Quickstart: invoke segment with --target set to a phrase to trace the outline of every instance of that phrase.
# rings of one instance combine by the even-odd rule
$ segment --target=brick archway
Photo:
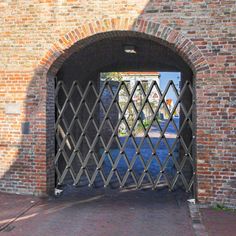
[[[45,113],[40,118],[39,122],[46,126],[45,134],[41,134],[44,138],[43,142],[46,148],[46,184],[45,182],[47,192],[51,192],[54,188],[54,167],[53,163],[54,149],[54,144],[52,140],[54,139],[54,101],[53,103],[54,85],[53,78],[61,67],[65,60],[69,57],[81,47],[98,40],[103,39],[109,35],[109,37],[116,37],[122,32],[135,32],[142,33],[148,37],[154,38],[157,43],[169,48],[182,57],[192,70],[194,74],[194,78],[205,76],[204,74],[209,72],[209,67],[207,62],[199,49],[194,44],[191,40],[186,38],[179,32],[169,27],[150,20],[127,18],[111,18],[92,22],[78,27],[64,35],[51,46],[51,48],[41,60],[36,73],[36,77],[40,78],[41,83],[43,84],[42,89],[39,93],[42,101],[42,106],[46,106]],[[39,190],[39,192],[45,192],[45,190]]]
[[[100,38],[104,38],[104,34],[102,33],[116,31],[113,36],[119,35],[119,31],[126,31],[139,32],[155,37],[158,42],[170,48],[180,55],[188,64],[195,74],[200,72],[207,71],[209,68],[208,64],[201,52],[194,44],[191,40],[187,38],[179,32],[174,29],[167,26],[151,20],[128,18],[111,18],[92,22],[79,26],[61,37],[51,46],[51,48],[40,61],[40,68],[46,73],[56,74],[65,60],[72,54],[78,50],[79,42],[91,36],[96,35],[95,40],[99,40]],[[90,44],[94,38],[86,41]]]

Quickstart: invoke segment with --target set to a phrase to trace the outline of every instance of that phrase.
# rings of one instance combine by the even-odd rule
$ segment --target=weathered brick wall
[[[53,129],[54,119],[53,95],[53,76],[66,58],[79,47],[79,43],[72,47],[78,40],[97,33],[115,30],[128,30],[144,32],[155,36],[161,42],[171,47],[187,61],[194,71],[196,83],[197,123],[197,157],[198,199],[204,203],[222,202],[226,204],[236,204],[236,84],[236,6],[235,0],[217,0],[213,1],[203,0],[161,1],[133,0],[64,0],[58,1],[48,0],[16,1],[0,0],[0,7],[1,14],[0,23],[0,189],[4,191],[43,195],[53,188],[53,158],[54,152]],[[22,122],[30,122],[30,134],[22,134]],[[53,70],[47,74],[50,65]],[[148,24],[152,22],[157,24]]]

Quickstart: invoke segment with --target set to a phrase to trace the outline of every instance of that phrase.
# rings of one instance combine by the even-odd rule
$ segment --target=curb
[[[204,225],[202,221],[202,217],[200,212],[198,204],[193,204],[195,203],[188,202],[188,203],[190,214],[192,221],[192,226],[194,230],[195,235],[198,236],[208,236],[208,234]]]

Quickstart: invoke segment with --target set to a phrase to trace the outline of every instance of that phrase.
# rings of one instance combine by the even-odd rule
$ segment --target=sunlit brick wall
[[[52,133],[54,120],[53,115],[53,107],[46,104],[53,104],[52,97],[48,98],[47,93],[49,88],[53,89],[53,83],[49,76],[45,77],[46,70],[54,63],[49,58],[59,58],[67,47],[80,39],[97,32],[104,32],[117,29],[128,29],[141,31],[149,33],[150,29],[149,25],[140,25],[136,28],[129,26],[151,21],[155,22],[158,29],[157,37],[170,42],[175,40],[176,53],[184,57],[184,53],[187,49],[189,57],[184,58],[193,67],[196,79],[197,127],[197,157],[198,199],[203,203],[211,203],[220,202],[226,204],[236,204],[236,75],[236,5],[235,0],[225,1],[221,0],[211,1],[198,0],[172,1],[161,0],[157,1],[137,0],[46,0],[18,1],[0,0],[0,10],[1,14],[0,23],[0,189],[3,191],[42,195],[53,189],[53,138]],[[175,32],[182,35],[186,40],[177,42],[174,37]],[[198,67],[203,61],[207,66]],[[173,35],[169,37],[169,28]],[[119,19],[125,19],[122,23]]]

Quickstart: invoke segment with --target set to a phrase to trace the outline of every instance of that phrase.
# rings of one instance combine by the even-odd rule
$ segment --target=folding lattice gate
[[[75,185],[104,186],[118,186],[122,187],[129,186],[142,187],[147,185],[156,188],[161,185],[165,185],[171,190],[177,187],[182,187],[187,191],[192,191],[195,182],[194,135],[194,125],[193,121],[194,113],[194,92],[191,84],[188,80],[179,88],[170,80],[163,92],[156,82],[148,83],[137,82],[132,86],[126,82],[108,81],[97,83],[90,81],[85,88],[81,88],[75,80],[68,90],[63,81],[59,81],[56,85],[55,97],[56,113],[55,133],[56,137],[56,149],[55,164],[58,186],[67,183]],[[167,99],[170,93],[173,99]]]

